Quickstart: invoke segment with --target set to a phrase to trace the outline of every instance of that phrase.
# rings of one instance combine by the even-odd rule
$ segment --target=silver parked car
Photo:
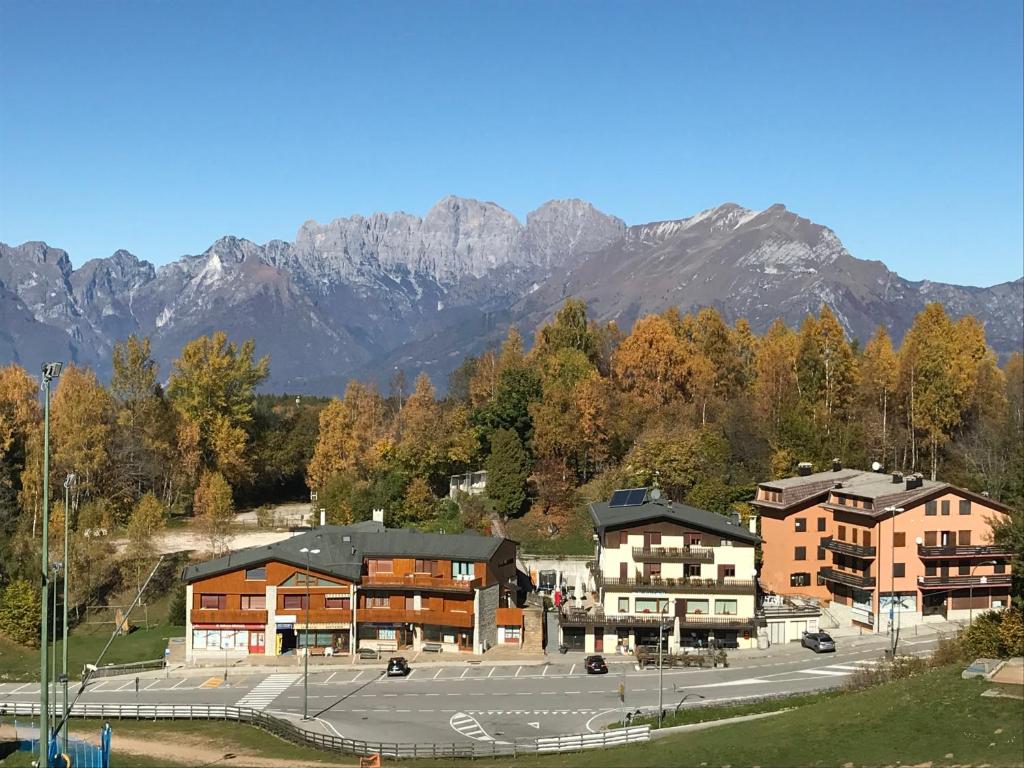
[[[836,648],[833,638],[828,634],[824,632],[804,632],[801,641],[802,646],[813,650],[817,653],[828,652],[835,652]]]

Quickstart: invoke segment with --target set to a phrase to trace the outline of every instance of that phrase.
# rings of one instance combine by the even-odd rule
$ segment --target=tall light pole
[[[41,562],[41,579],[40,688],[39,766],[47,766],[49,735],[49,689],[47,675],[48,630],[47,621],[49,582],[49,543],[48,539],[49,517],[49,417],[51,381],[60,375],[63,363],[58,361],[42,364],[42,386],[44,393],[44,440]]]
[[[984,565],[996,565],[998,561],[992,560],[977,562],[971,569],[970,574],[971,579],[969,593],[969,626],[971,626],[973,622],[973,586],[974,588],[973,578],[974,572],[977,567]],[[983,575],[981,578],[981,584],[984,585],[987,583],[987,578]]]
[[[304,663],[304,691],[303,720],[309,720],[308,713],[308,671],[309,649],[309,637],[310,609],[309,605],[310,601],[310,556],[315,555],[320,553],[320,549],[311,549],[306,546],[298,550],[306,555],[306,580],[305,622]]]
[[[891,517],[890,538],[890,569],[891,573],[890,580],[890,595],[889,618],[888,630],[890,638],[890,647],[893,658],[895,658],[895,654],[897,638],[895,630],[894,613],[895,598],[894,581],[895,577],[894,570],[895,547],[894,540],[896,515],[905,511],[904,508],[899,508],[894,506],[884,507],[884,511],[890,513]],[[881,580],[879,577],[879,610],[880,608],[880,600]]]
[[[70,572],[69,545],[70,491],[76,481],[76,475],[72,472],[67,475],[64,482],[65,497],[64,508],[64,561],[62,643],[63,710],[63,717],[62,722],[66,724],[68,703],[67,685],[68,665],[68,585]],[[62,751],[67,754],[67,727],[63,728]]]

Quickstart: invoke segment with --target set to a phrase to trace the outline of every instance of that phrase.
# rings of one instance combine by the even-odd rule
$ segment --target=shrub
[[[178,584],[173,593],[169,604],[168,619],[168,623],[173,626],[185,626],[186,622],[186,588],[184,584]]]
[[[988,611],[975,617],[973,623],[962,632],[961,639],[966,656],[970,659],[979,658],[1005,658],[1024,654],[1024,622],[1019,611],[1011,609],[1006,610]]]
[[[935,650],[929,660],[932,667],[940,667],[960,663],[965,660],[965,651],[960,636],[956,635],[949,637],[943,635],[939,637]]]
[[[34,647],[38,647],[41,622],[40,594],[30,583],[22,578],[13,582],[0,593],[0,627],[5,635],[18,644]]]

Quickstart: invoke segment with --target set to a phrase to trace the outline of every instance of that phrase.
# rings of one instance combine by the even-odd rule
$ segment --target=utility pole
[[[304,635],[305,641],[303,644],[304,656],[304,689],[303,720],[305,721],[310,719],[308,715],[308,664],[310,649],[309,637],[310,613],[310,555],[319,554],[320,550],[304,547],[298,550],[306,555],[306,580],[305,623]],[[315,538],[319,539],[319,535]]]
[[[68,708],[68,693],[67,689],[68,671],[68,598],[70,569],[69,546],[70,490],[76,482],[76,475],[72,472],[67,475],[64,482],[65,495],[64,516],[64,572],[63,595],[62,652],[63,702],[63,720],[66,720]],[[66,726],[62,732],[62,752],[67,754],[67,731]]]
[[[39,758],[38,766],[48,766],[49,722],[49,690],[47,670],[48,635],[49,561],[49,543],[48,539],[49,517],[49,421],[51,380],[59,376],[62,366],[62,362],[50,362],[42,365],[42,387],[44,391],[44,437],[41,566],[41,579],[40,680]]]

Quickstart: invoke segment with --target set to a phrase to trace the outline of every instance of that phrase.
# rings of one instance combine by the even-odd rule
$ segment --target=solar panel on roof
[[[627,506],[627,501],[630,491],[631,490],[617,490],[613,492],[609,503],[609,507],[616,507]]]
[[[632,489],[623,489],[614,491],[609,502],[609,507],[620,507],[637,506],[641,505],[645,502],[647,493],[647,488],[634,488]]]

